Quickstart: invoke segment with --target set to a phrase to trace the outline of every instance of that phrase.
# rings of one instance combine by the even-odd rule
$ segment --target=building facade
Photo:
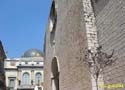
[[[2,44],[1,40],[0,42],[0,90],[5,90],[6,89],[5,80],[4,66],[4,60],[6,57]]]
[[[98,84],[102,83],[101,82],[105,85],[111,85],[122,84],[122,86],[125,82],[124,80],[125,76],[125,23],[125,1],[123,0],[53,0],[48,21],[47,29],[46,32],[44,48],[45,56],[45,69],[44,67],[45,75],[44,90],[97,90],[97,88],[89,70],[89,68],[85,66],[84,60],[88,50],[93,50],[91,51],[96,52],[96,48],[101,45],[103,47],[103,51],[107,53],[108,54],[110,54],[113,49],[114,51],[114,56],[113,54],[114,59],[117,59],[115,63],[113,65],[105,67],[102,75],[102,79]],[[107,87],[103,87],[98,90],[105,90],[110,89]],[[111,90],[116,90],[116,87],[110,87]],[[123,90],[124,88],[117,87],[117,90]]]
[[[26,51],[22,57],[21,58],[5,59],[5,69],[6,81],[6,85],[9,89],[10,90],[34,90],[36,88],[37,88],[36,90],[43,90],[43,73],[44,75],[43,69],[44,65],[43,52],[42,54],[39,50],[35,49],[31,49],[27,51]]]

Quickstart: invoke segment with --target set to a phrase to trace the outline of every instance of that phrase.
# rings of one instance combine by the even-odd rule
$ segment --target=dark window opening
[[[40,62],[35,62],[38,64],[40,64]]]
[[[51,24],[50,31],[50,41],[51,45],[55,45],[55,34],[57,21],[57,14],[55,6],[55,2],[53,1],[50,14],[50,26]]]
[[[52,67],[52,72],[53,78],[51,78],[52,80],[52,90],[60,90],[59,89],[59,70],[57,60],[55,57],[52,61],[52,65],[51,69]],[[56,89],[54,89],[54,88],[55,88]]]
[[[27,60],[25,63],[26,64],[28,64]]]

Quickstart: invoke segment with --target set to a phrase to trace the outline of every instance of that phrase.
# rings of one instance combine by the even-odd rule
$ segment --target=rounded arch
[[[60,71],[59,66],[59,62],[57,58],[58,57],[54,57],[52,60],[51,66],[52,78],[51,77],[52,81],[52,90],[59,90],[59,77]]]
[[[35,73],[37,74],[41,74],[42,76],[42,73],[40,72]]]
[[[28,74],[26,75],[31,75],[27,72],[24,72],[23,75]]]
[[[53,57],[51,65],[51,70],[53,74],[59,72],[60,72],[60,70],[59,61],[57,57],[55,57],[57,56]]]
[[[42,73],[41,72],[37,72],[35,75],[35,83],[38,85],[40,85],[42,81]]]
[[[25,85],[29,85],[30,83],[30,74],[28,72],[24,72],[22,78],[22,83]]]

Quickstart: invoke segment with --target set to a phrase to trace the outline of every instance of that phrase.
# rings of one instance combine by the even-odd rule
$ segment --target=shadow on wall
[[[90,0],[92,1],[92,5],[94,9],[95,15],[96,17],[97,15],[100,11],[102,11],[103,8],[108,4],[110,0]]]

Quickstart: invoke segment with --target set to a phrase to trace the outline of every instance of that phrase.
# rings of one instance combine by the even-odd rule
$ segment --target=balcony
[[[17,88],[17,90],[35,90],[33,89],[37,86],[33,85],[19,85]],[[38,90],[42,90],[42,86],[38,86]]]
[[[30,85],[19,85],[17,89],[18,90],[34,90],[34,87],[36,86]]]

